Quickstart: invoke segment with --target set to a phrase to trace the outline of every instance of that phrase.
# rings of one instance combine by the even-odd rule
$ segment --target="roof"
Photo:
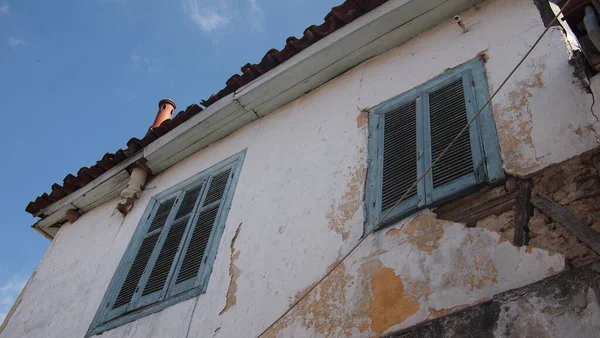
[[[269,50],[258,64],[247,64],[241,67],[242,74],[235,74],[226,81],[225,87],[205,100],[201,100],[200,104],[206,108],[243,86],[248,84],[291,58],[311,45],[386,2],[388,0],[347,0],[342,4],[333,8],[325,17],[323,23],[317,26],[312,25],[306,29],[300,39],[293,36],[286,39],[286,44],[281,50],[273,49]],[[149,129],[145,136],[140,139],[134,137],[127,141],[127,149],[120,149],[114,153],[107,153],[91,167],[82,167],[75,175],[69,174],[65,176],[62,185],[52,184],[50,193],[44,193],[28,204],[25,211],[35,216],[45,208],[73,193],[107,171],[129,158],[154,141],[189,119],[203,110],[198,104],[192,104],[178,113],[171,119],[163,122],[159,127]]]

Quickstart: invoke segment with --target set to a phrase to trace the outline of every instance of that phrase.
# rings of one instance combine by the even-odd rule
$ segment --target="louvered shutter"
[[[183,191],[178,198],[181,200],[171,212],[173,216],[169,218],[169,224],[164,227],[163,234],[164,239],[157,244],[160,248],[155,260],[149,262],[150,271],[146,278],[143,278],[140,285],[141,289],[140,297],[136,304],[136,308],[153,303],[164,297],[169,278],[172,274],[178,259],[177,258],[189,227],[191,218],[200,198],[203,187],[203,183],[197,186]]]
[[[414,99],[384,114],[383,118],[384,126],[383,134],[382,179],[381,210],[384,212],[396,204],[397,201],[402,197],[415,181],[417,177],[418,146],[417,145],[417,101]],[[394,210],[395,214],[405,212],[416,207],[416,188]]]
[[[153,213],[146,232],[142,239],[134,259],[121,286],[114,302],[111,307],[113,311],[114,315],[125,312],[129,306],[140,281],[143,276],[161,233],[175,202],[176,198],[173,197],[155,206],[156,211]]]
[[[473,97],[473,90],[470,72],[466,71],[458,77],[428,92],[427,97],[428,101],[429,143],[429,161],[435,160],[468,122],[469,118],[474,115],[476,107]],[[427,203],[430,204],[476,184],[482,180],[476,171],[483,161],[477,125],[473,124],[452,146],[432,169],[428,176],[428,186]]]
[[[488,100],[489,95],[482,58],[477,58],[456,67],[435,78],[374,107],[369,115],[369,153],[365,204],[366,214],[365,231],[390,224],[419,208],[440,204],[485,182],[496,182],[503,177],[499,150],[493,118],[489,106],[483,108],[477,118],[473,119],[478,110]],[[469,121],[473,122],[434,166],[426,171]],[[414,183],[416,188],[401,202],[397,202]],[[424,178],[416,183],[419,176]]]
[[[238,174],[245,156],[245,150],[152,197],[128,247],[121,261],[88,331],[89,336],[94,335],[193,297],[205,292],[227,216],[232,200]]]
[[[198,285],[202,282],[199,278],[199,274],[204,270],[204,264],[209,254],[212,238],[216,229],[216,222],[219,217],[224,196],[227,187],[232,173],[232,168],[230,167],[219,173],[213,175],[209,181],[207,191],[202,201],[197,217],[193,221],[193,225],[190,237],[183,251],[185,253],[175,275],[174,282],[170,295],[184,291],[194,285]]]

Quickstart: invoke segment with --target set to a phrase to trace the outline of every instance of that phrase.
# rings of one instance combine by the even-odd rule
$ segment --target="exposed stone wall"
[[[561,164],[550,167],[533,177],[533,190],[543,193],[567,208],[585,224],[600,232],[600,181],[598,171],[592,164],[591,154],[587,153],[569,160]],[[557,252],[563,253],[569,262],[576,265],[583,263],[591,259],[598,258],[596,254],[583,244],[572,234],[561,225],[552,222],[540,212],[536,210],[529,223],[531,238],[530,245]]]
[[[598,171],[592,164],[592,153],[586,153],[559,164],[547,168],[532,177],[534,191],[548,196],[568,209],[584,223],[597,231],[600,231],[600,177]],[[578,266],[599,257],[563,226],[551,220],[538,210],[534,210],[534,213],[529,222],[529,245],[536,247],[563,254],[570,265]],[[476,226],[492,228],[498,232],[507,239],[512,241],[514,237],[514,217],[515,211],[514,206],[511,210],[497,216],[490,216],[478,222]]]
[[[536,337],[559,338],[575,337],[580,338],[597,337],[600,329],[600,264],[596,262],[580,268],[564,272],[528,286],[498,294],[490,301],[476,305],[387,336],[388,337],[408,338],[415,337],[423,338],[460,337]]]

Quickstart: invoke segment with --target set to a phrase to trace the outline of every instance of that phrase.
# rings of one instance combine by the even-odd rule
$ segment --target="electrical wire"
[[[518,69],[531,53],[548,31],[554,24],[562,13],[563,9],[572,1],[568,0],[551,21],[529,49],[499,86],[492,94],[489,98],[461,130],[456,136],[407,190],[385,214],[377,224],[369,231],[343,256],[326,272],[324,276],[315,283],[282,314],[256,337],[261,337],[266,333],[297,306],[302,301],[318,286],[342,263],[347,259],[347,257],[355,251],[361,243],[380,227],[393,210],[407,197],[428,172],[432,170],[433,166],[437,164],[446,153],[467,130],[475,120],[482,112]]]

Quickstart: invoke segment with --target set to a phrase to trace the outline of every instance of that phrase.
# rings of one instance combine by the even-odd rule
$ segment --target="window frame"
[[[384,129],[383,124],[385,114],[414,100],[416,101],[417,119],[416,123],[417,133],[417,149],[418,155],[416,180],[432,162],[431,153],[431,139],[429,127],[430,114],[427,97],[428,93],[445,86],[462,77],[464,87],[470,80],[472,90],[465,90],[466,99],[472,99],[473,103],[467,103],[467,119],[470,120],[481,106],[489,99],[489,90],[483,57],[478,56],[408,91],[398,95],[380,104],[372,109],[369,115],[368,158],[368,172],[365,202],[366,218],[364,233],[368,233],[390,209],[381,210]],[[484,183],[493,184],[504,179],[497,134],[490,104],[488,104],[470,127],[471,147],[475,169],[473,177],[463,176],[441,187],[433,188],[433,176],[431,170],[417,185],[415,194],[398,205],[380,226],[382,229],[425,207],[439,204],[473,187]],[[475,166],[477,154],[473,151],[479,147],[481,165]]]
[[[237,184],[245,156],[246,149],[236,154],[151,197],[131,239],[104,294],[103,298],[85,337],[96,335],[149,315],[181,302],[198,296],[206,292],[213,266]],[[112,309],[112,304],[115,300],[132,262],[135,257],[159,203],[163,202],[174,196],[181,196],[186,191],[203,184],[202,195],[198,197],[201,201],[207,193],[210,179],[231,167],[231,176],[224,190],[221,202],[203,259],[205,264],[196,277],[184,282],[187,289],[181,285],[175,288],[174,277],[171,282],[160,294],[160,299],[149,304],[136,304],[136,309],[130,309],[128,304],[125,310]],[[174,264],[180,265],[189,241],[183,239],[184,245],[174,259]],[[194,222],[200,215],[199,209],[210,207],[208,205],[203,207],[197,202],[188,222]],[[173,212],[181,202],[181,198],[172,206],[169,219],[175,217]],[[165,238],[169,229],[165,228],[161,232],[158,242]],[[141,278],[148,278],[146,271]],[[173,295],[174,291],[180,292]]]

